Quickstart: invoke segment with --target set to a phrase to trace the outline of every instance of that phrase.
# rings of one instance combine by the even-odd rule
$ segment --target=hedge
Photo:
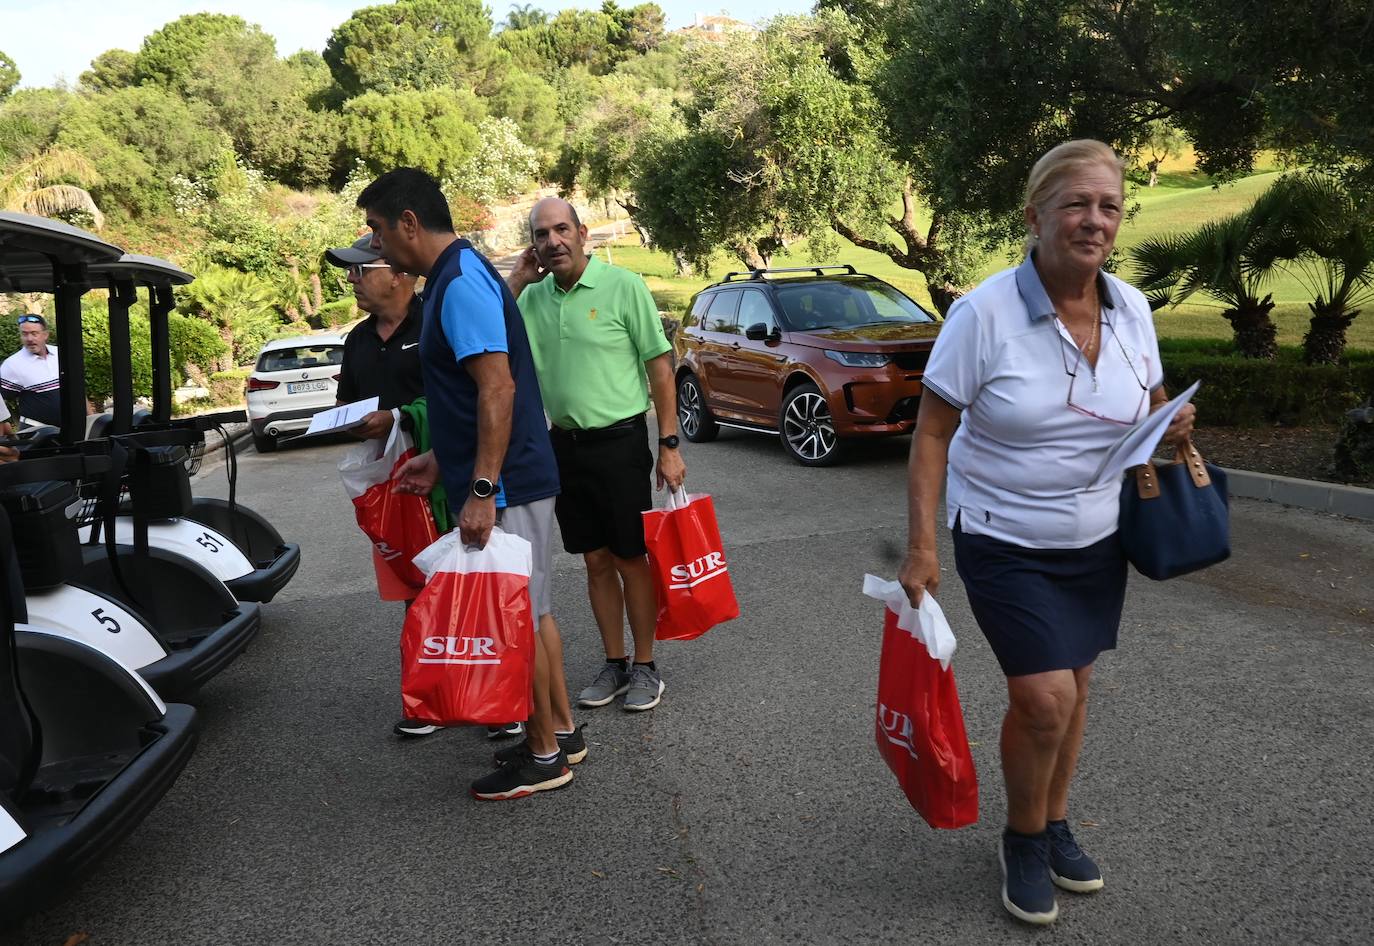
[[[185,382],[187,365],[193,365],[205,372],[210,371],[227,348],[214,327],[203,321],[172,313],[169,317],[169,333],[174,386]],[[99,404],[112,395],[113,389],[106,304],[98,299],[83,303],[82,327],[86,391],[89,398]],[[130,313],[131,357],[134,393],[137,397],[151,395],[152,378],[149,318],[135,309]],[[0,320],[0,360],[17,350],[20,344],[16,315]],[[51,345],[61,345],[60,333],[52,318],[48,316],[52,330]]]
[[[1274,361],[1243,358],[1235,353],[1230,341],[1195,339],[1160,339],[1167,388],[1175,394],[1200,379],[1203,384],[1193,399],[1201,426],[1242,426],[1338,424],[1346,412],[1374,393],[1374,351],[1348,350],[1341,365],[1309,365],[1304,363],[1300,346],[1281,346]]]

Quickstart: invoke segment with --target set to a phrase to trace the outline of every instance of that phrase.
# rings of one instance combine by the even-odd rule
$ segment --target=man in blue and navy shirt
[[[552,530],[559,480],[528,340],[517,304],[487,259],[454,233],[447,202],[435,180],[419,169],[403,168],[387,172],[363,190],[357,201],[373,234],[373,247],[396,269],[426,277],[420,351],[433,449],[402,467],[401,488],[425,495],[440,477],[455,507],[464,496],[457,520],[464,544],[484,546],[496,523],[532,544],[533,568],[529,587],[533,613],[537,620],[534,709],[525,743],[497,753],[498,770],[472,783],[473,795],[488,800],[515,798],[565,785],[572,777],[570,766],[586,757],[585,739],[573,725],[563,670],[561,641],[551,611]]]

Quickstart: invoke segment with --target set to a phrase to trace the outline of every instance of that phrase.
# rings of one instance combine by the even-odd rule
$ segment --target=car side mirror
[[[747,339],[755,341],[776,340],[780,339],[781,335],[780,329],[775,328],[770,332],[766,323],[759,322],[751,325],[746,328],[745,334]]]

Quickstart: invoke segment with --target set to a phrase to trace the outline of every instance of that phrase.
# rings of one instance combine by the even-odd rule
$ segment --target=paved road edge
[[[1374,489],[1343,485],[1248,471],[1224,468],[1227,475],[1230,496],[1268,501],[1315,511],[1374,521]]]

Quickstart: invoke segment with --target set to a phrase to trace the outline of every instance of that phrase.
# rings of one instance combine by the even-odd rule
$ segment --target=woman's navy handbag
[[[1120,501],[1119,535],[1126,557],[1142,575],[1159,581],[1196,571],[1227,559],[1230,555],[1227,482],[1225,472],[1205,461],[1189,439],[1178,446],[1173,463],[1156,466],[1151,462],[1134,469],[1124,480]]]

